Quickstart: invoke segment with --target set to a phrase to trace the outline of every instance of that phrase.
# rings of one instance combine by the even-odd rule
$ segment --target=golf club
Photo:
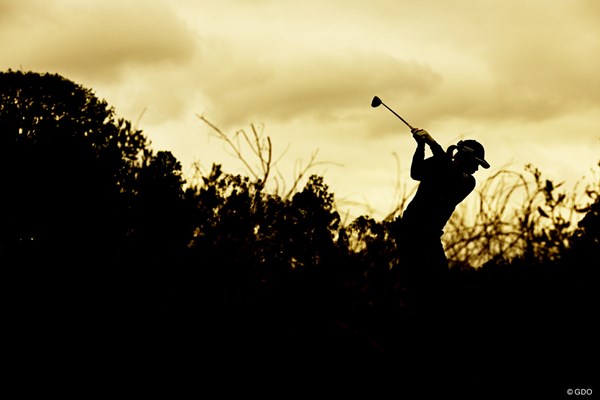
[[[371,105],[374,108],[379,107],[377,106],[382,105],[385,107],[390,111],[409,127],[411,131],[415,129],[405,120],[398,114],[384,103],[382,101],[378,96],[374,96]]]

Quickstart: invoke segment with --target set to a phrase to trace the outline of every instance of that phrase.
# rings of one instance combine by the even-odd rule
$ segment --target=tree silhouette
[[[21,251],[21,257],[43,257],[35,262],[44,262],[44,258],[54,257],[62,262],[77,263],[82,255],[93,249],[98,256],[106,254],[109,243],[103,243],[115,237],[112,231],[119,228],[122,214],[125,210],[124,193],[135,173],[135,163],[146,147],[146,138],[124,121],[115,121],[113,110],[87,90],[57,75],[10,72],[0,74],[1,99],[0,110],[0,138],[3,153],[0,170],[5,193],[1,209],[8,223],[2,226],[3,252]]]
[[[9,71],[0,73],[0,179],[3,194],[0,198],[0,264],[14,275],[14,292],[22,298],[20,314],[34,313],[40,317],[71,324],[99,317],[113,319],[126,315],[133,307],[146,313],[159,308],[157,292],[165,291],[169,281],[156,270],[181,254],[192,232],[182,223],[185,210],[180,165],[169,152],[153,153],[145,136],[127,121],[116,118],[114,110],[87,89],[58,75]]]

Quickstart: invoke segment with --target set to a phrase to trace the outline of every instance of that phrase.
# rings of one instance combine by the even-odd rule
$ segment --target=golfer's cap
[[[485,159],[485,152],[484,147],[480,143],[475,140],[469,140],[460,141],[457,143],[457,147],[462,150],[471,155],[482,167],[486,169],[490,168],[489,163]]]

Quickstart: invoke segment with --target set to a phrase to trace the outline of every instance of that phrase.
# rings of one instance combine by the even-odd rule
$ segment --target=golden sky
[[[242,167],[210,133],[211,129],[195,116],[201,114],[228,133],[250,128],[250,124],[263,125],[265,134],[271,136],[276,156],[290,146],[280,163],[282,174],[290,180],[300,161],[305,164],[315,150],[323,163],[313,171],[324,176],[342,211],[382,218],[394,207],[394,190],[398,177],[408,189],[414,185],[406,175],[415,144],[407,128],[386,109],[369,107],[375,94],[413,125],[426,129],[445,147],[460,139],[473,138],[483,143],[492,169],[475,173],[479,183],[500,168],[523,169],[524,164],[533,163],[550,179],[572,185],[590,172],[600,159],[600,1],[590,0],[458,0],[454,1],[354,0],[100,0],[0,0],[0,68],[57,73],[89,88],[115,108],[118,116],[136,122],[151,140],[154,150],[171,150],[190,175],[195,160],[208,169],[213,162],[222,163],[228,172],[243,173]],[[368,204],[372,209],[349,206],[353,202]],[[399,176],[394,152],[400,161]]]

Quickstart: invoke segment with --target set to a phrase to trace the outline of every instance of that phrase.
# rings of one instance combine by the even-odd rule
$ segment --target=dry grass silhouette
[[[444,241],[448,258],[455,263],[477,267],[491,260],[502,258],[506,259],[523,258],[534,260],[557,260],[569,244],[569,239],[577,227],[577,223],[586,208],[583,204],[588,200],[594,200],[594,193],[598,193],[599,183],[590,182],[584,190],[579,190],[580,183],[576,185],[570,193],[565,190],[562,183],[554,184],[551,180],[543,178],[541,172],[532,165],[527,165],[524,172],[502,169],[488,178],[477,192],[474,201],[462,204],[452,216],[445,229]]]
[[[250,124],[251,132],[241,129],[232,134],[228,134],[202,115],[195,115],[204,123],[210,127],[213,135],[224,143],[227,151],[234,157],[241,162],[247,172],[260,186],[264,186],[273,181],[273,193],[285,200],[289,199],[299,188],[304,179],[318,166],[326,164],[336,164],[331,162],[317,161],[318,150],[314,151],[305,165],[301,160],[296,162],[290,186],[279,169],[278,164],[288,151],[289,146],[277,157],[273,158],[273,147],[270,137],[265,135],[263,129],[258,127],[254,124]],[[197,173],[201,170],[196,166]]]

